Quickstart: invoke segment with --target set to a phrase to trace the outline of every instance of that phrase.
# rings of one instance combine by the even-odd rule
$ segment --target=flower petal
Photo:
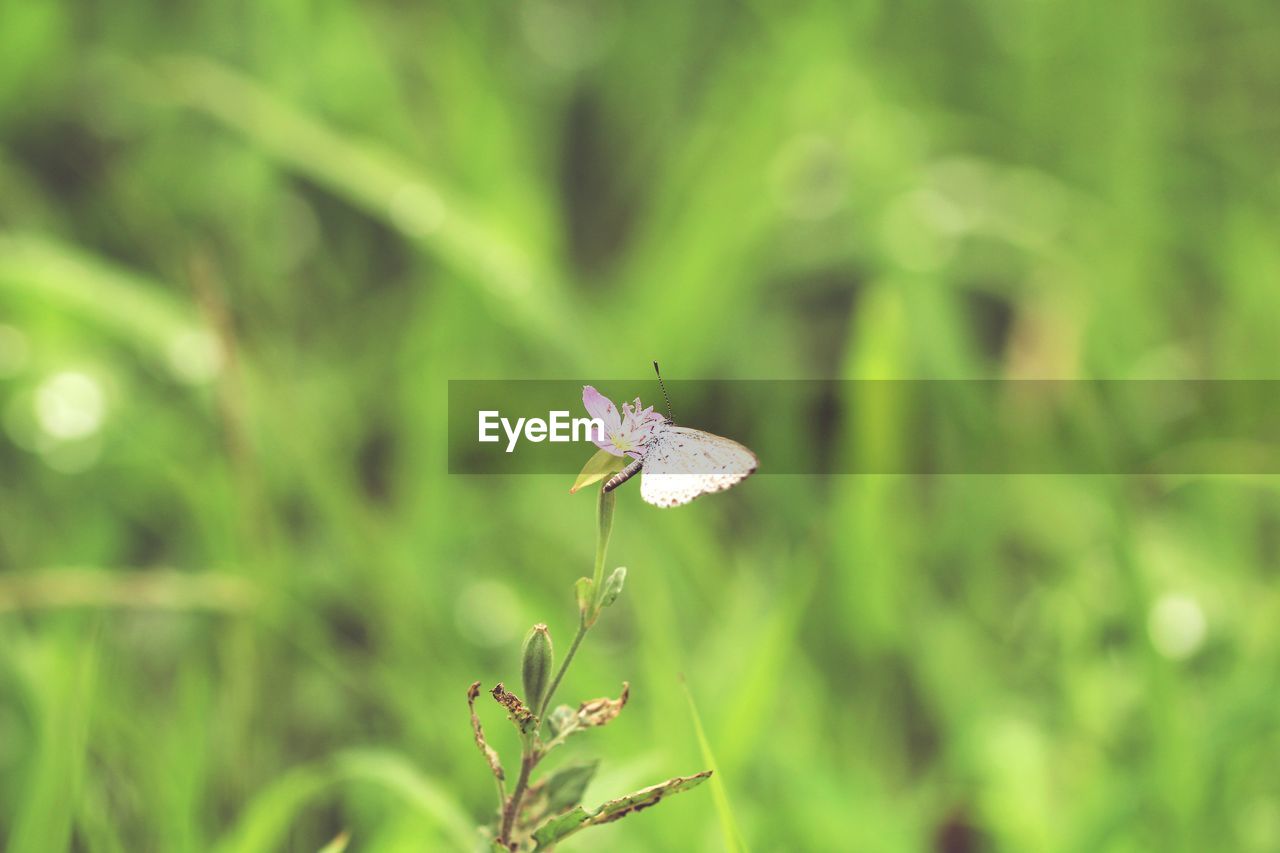
[[[606,433],[618,432],[621,428],[622,420],[616,407],[612,402],[597,391],[593,386],[588,385],[583,388],[583,400],[584,406],[591,417],[600,419],[605,423]]]
[[[622,456],[623,452],[618,449],[607,435],[604,440],[599,441],[592,439],[594,444],[603,451],[607,452],[615,456]]]

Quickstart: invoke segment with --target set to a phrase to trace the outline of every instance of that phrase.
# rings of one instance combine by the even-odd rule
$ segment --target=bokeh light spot
[[[101,428],[106,413],[106,399],[101,385],[92,377],[79,371],[64,371],[50,377],[40,384],[35,393],[34,403],[37,424],[48,437],[64,440],[72,440],[84,438],[95,433]]]
[[[1172,659],[1179,660],[1188,658],[1202,646],[1207,634],[1207,622],[1200,604],[1192,597],[1182,594],[1165,594],[1159,598],[1151,608],[1148,619],[1148,630],[1152,643],[1161,654]]]

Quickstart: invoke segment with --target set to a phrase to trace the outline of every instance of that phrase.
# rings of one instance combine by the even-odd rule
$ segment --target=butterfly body
[[[685,504],[702,495],[724,490],[740,482],[758,469],[758,460],[754,453],[738,442],[700,430],[678,426],[668,419],[658,426],[653,435],[639,450],[640,456],[607,481],[603,487],[606,492],[611,491],[641,472],[641,496],[648,503],[661,507],[671,507]]]

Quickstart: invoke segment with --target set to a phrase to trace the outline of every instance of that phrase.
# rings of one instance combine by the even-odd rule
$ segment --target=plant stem
[[[526,737],[523,743],[521,770],[513,794],[503,810],[502,822],[498,842],[510,848],[510,835],[524,794],[527,788],[531,772],[538,759],[536,749],[533,745],[533,739]]]
[[[540,706],[536,710],[536,722],[540,729],[547,708],[575,656],[577,651],[599,612],[603,590],[605,557],[611,533],[616,499],[612,492],[606,492],[601,488],[598,501],[598,532],[591,601],[586,611],[581,614],[577,632],[546,693]],[[499,843],[509,848],[511,844],[511,834],[518,816],[521,803],[528,787],[531,772],[545,753],[540,747],[540,741],[536,730],[522,736],[522,749],[521,770],[510,798],[504,801],[500,831],[498,838]]]
[[[589,628],[584,619],[580,622],[579,627],[565,657],[561,663],[548,689],[541,706],[537,711],[537,717],[540,724],[550,702],[584,638]]]
[[[598,605],[603,593],[604,570],[605,558],[611,534],[616,498],[614,492],[606,492],[601,488],[598,501],[598,533],[596,555],[593,578],[593,604]]]
[[[499,810],[505,809],[507,800],[506,795],[505,784],[503,780],[495,777],[495,780],[498,794]]]
[[[551,701],[578,649],[598,614],[599,603],[603,592],[604,570],[605,560],[612,529],[616,497],[613,492],[605,492],[602,487],[599,492],[598,503],[598,530],[596,554],[593,574],[591,602],[587,612],[582,613],[578,629],[567,653],[560,665],[540,706],[535,712],[540,724]]]

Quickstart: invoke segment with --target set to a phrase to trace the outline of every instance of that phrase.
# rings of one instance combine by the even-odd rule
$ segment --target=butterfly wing
[[[648,503],[661,507],[671,507],[685,504],[702,495],[727,489],[743,480],[758,468],[758,460],[754,453],[738,442],[696,429],[666,425],[654,436],[644,457],[641,478],[641,496]]]

